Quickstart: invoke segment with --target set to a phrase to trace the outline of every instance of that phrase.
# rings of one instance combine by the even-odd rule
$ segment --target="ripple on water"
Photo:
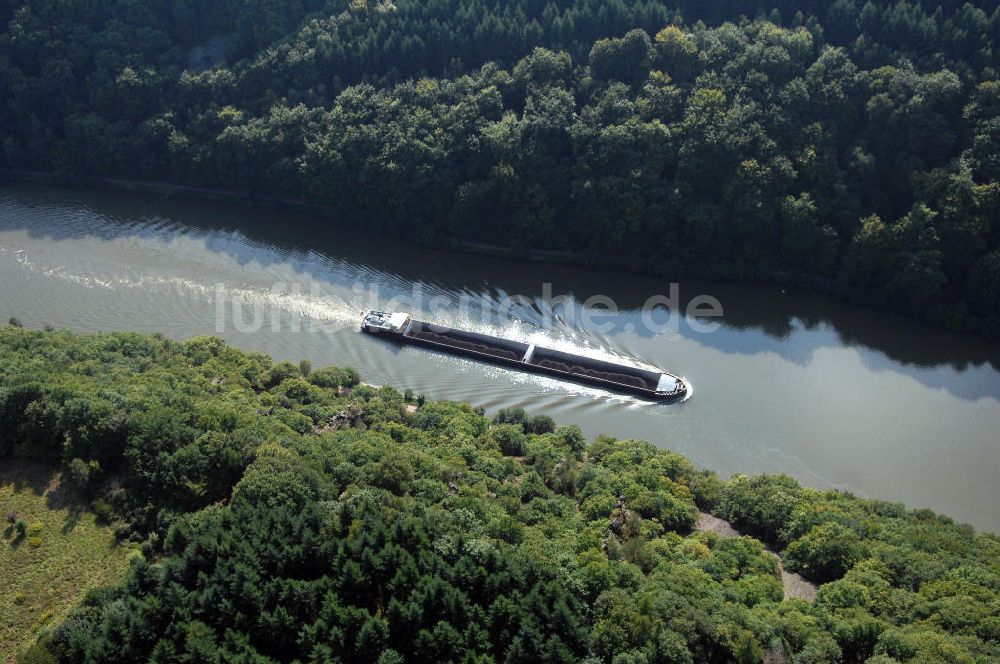
[[[119,329],[161,331],[178,338],[214,333],[243,348],[271,353],[275,358],[357,366],[367,382],[394,384],[434,398],[458,399],[490,408],[521,407],[581,426],[588,435],[605,433],[651,440],[723,472],[787,472],[812,485],[844,487],[863,494],[932,507],[984,527],[1000,530],[1000,483],[995,431],[1000,430],[1000,355],[997,348],[807,294],[777,296],[767,287],[708,285],[727,311],[718,334],[698,335],[686,325],[657,336],[627,330],[641,318],[636,304],[666,287],[654,279],[435,252],[342,229],[324,233],[322,224],[274,212],[116,194],[0,187],[0,315],[18,315],[27,325],[51,324],[85,331]],[[357,324],[364,308],[403,308],[434,322],[618,361],[625,359],[688,376],[698,395],[682,404],[668,406],[411,347],[402,347],[358,333]],[[580,325],[581,304],[594,294],[609,294],[623,305],[608,332]],[[555,293],[570,293],[556,313],[540,297],[546,281]],[[255,309],[264,312],[259,329],[234,324],[234,310],[249,316]],[[407,303],[415,287],[424,295],[423,306]]]

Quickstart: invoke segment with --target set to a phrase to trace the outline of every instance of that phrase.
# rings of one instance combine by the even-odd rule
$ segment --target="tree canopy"
[[[0,458],[32,457],[63,466],[68,481],[82,482],[122,537],[142,543],[122,583],[93,591],[64,623],[43,633],[24,661],[103,662],[439,661],[760,662],[766,653],[806,662],[990,662],[1000,657],[1000,539],[930,512],[801,486],[787,476],[738,476],[726,481],[651,443],[600,436],[588,444],[580,430],[514,408],[488,418],[466,403],[414,401],[392,388],[363,385],[353,370],[302,368],[203,337],[180,343],[158,336],[28,331],[11,326],[0,328]],[[786,566],[821,584],[815,601],[784,597],[778,560]],[[699,510],[727,518],[747,536],[725,537],[693,529]]]
[[[3,0],[0,7],[0,162],[11,169],[44,169],[69,176],[117,175],[298,198],[335,207],[341,220],[437,245],[455,246],[470,240],[509,248],[563,249],[582,261],[678,276],[704,273],[746,279],[782,279],[820,286],[849,298],[913,314],[946,326],[1000,335],[998,185],[1000,11],[997,2],[879,0],[713,2],[644,0],[517,0],[497,4],[480,0],[296,0],[68,3],[51,0]]]

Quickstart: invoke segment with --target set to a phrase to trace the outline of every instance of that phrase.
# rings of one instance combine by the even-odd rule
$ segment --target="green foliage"
[[[113,531],[96,525],[94,517],[86,512],[75,491],[66,487],[58,470],[46,464],[3,457],[0,461],[0,505],[24,516],[23,536],[12,527],[3,529],[0,542],[0,661],[54,661],[45,646],[46,638],[80,602],[88,590],[103,584],[120,582],[127,568],[128,547],[116,543]]]
[[[521,426],[514,424],[498,424],[491,428],[491,435],[501,453],[507,456],[521,456],[525,454],[526,450],[526,443],[527,439]]]
[[[107,501],[123,512],[141,533],[168,524],[176,515],[227,498],[261,443],[293,433],[289,423],[305,432],[324,425],[345,407],[344,397],[301,380],[297,368],[286,363],[275,365],[267,357],[239,353],[215,340],[200,338],[181,344],[157,337],[124,334],[89,337],[84,341],[66,333],[40,333],[9,327],[0,329],[0,353],[5,359],[0,393],[0,453],[65,462],[69,480],[89,492],[101,472],[123,476],[130,490]],[[320,369],[311,374],[310,379],[334,385],[357,384],[354,370]],[[183,392],[175,389],[177,382],[187,386]],[[39,375],[48,376],[44,384],[37,382]]]
[[[829,581],[842,577],[851,567],[865,556],[866,552],[860,538],[856,532],[837,523],[829,523],[813,527],[809,532],[792,542],[784,552],[790,568],[800,572],[809,577],[822,581]]]
[[[676,275],[687,270],[745,279],[776,278],[819,286],[848,298],[917,315],[939,324],[1000,335],[997,209],[1000,171],[1000,43],[1000,11],[995,0],[981,2],[894,0],[704,2],[696,0],[562,0],[558,2],[462,0],[187,2],[68,3],[49,0],[0,2],[0,164],[8,168],[56,171],[63,176],[114,175],[291,198],[335,206],[339,219],[431,244],[492,243],[519,255],[525,248],[563,250],[585,263]],[[267,389],[306,369],[276,365],[262,385]]]
[[[682,457],[646,442],[600,436],[588,446],[578,428],[510,409],[490,421],[470,405],[429,401],[411,415],[401,392],[360,384],[349,370],[321,369],[308,372],[204,337],[183,343],[131,334],[80,336],[5,328],[0,333],[0,410],[6,455],[49,458],[72,475],[85,475],[93,459],[110,480],[94,487],[93,512],[144,544],[128,556],[122,583],[94,591],[29,654],[64,661],[452,661],[755,662],[782,651],[798,662],[877,661],[991,661],[1000,653],[1000,541],[925,511],[802,487],[785,476],[736,477],[725,482]],[[790,567],[823,584],[814,603],[784,598],[779,560],[760,540],[772,543]],[[711,508],[751,535],[729,538],[693,531],[698,507]],[[62,540],[54,528],[33,529],[14,515],[25,534],[22,555],[45,555]]]
[[[110,504],[103,500],[95,500],[91,505],[91,510],[94,514],[98,523],[103,524],[109,523],[111,519],[113,510]]]
[[[86,493],[90,491],[99,478],[100,470],[100,464],[95,460],[85,461],[75,456],[68,464],[67,469],[69,478],[78,488]]]
[[[349,368],[326,368],[312,371],[309,364],[309,371],[301,372],[310,383],[319,387],[330,388],[342,387],[347,388],[353,387],[359,384],[360,378],[356,370]]]
[[[801,491],[797,483],[791,478],[785,475],[773,476],[764,475],[753,477],[738,475],[727,483],[720,507],[721,513],[739,529],[770,541],[780,541],[793,513]]]

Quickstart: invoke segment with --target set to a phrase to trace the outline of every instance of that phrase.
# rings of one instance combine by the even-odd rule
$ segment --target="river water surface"
[[[216,333],[242,349],[264,351],[277,358],[357,367],[366,383],[389,383],[435,398],[467,401],[490,409],[518,406],[582,426],[586,433],[648,439],[722,473],[785,472],[808,484],[931,508],[987,530],[1000,531],[1000,347],[967,336],[934,330],[901,317],[842,304],[823,296],[780,287],[685,281],[679,284],[681,310],[694,295],[712,295],[723,305],[720,319],[669,318],[661,306],[651,314],[657,333],[644,324],[642,310],[649,297],[671,295],[667,281],[620,273],[512,261],[430,250],[300,215],[221,204],[107,192],[72,191],[23,185],[0,186],[0,316],[16,315],[29,327],[51,325],[85,332],[119,330],[162,333],[177,338]],[[357,331],[362,310],[370,305],[408,309],[435,322],[523,339],[603,357],[628,357],[688,377],[695,395],[683,404],[661,405],[411,347],[400,347]],[[583,321],[582,304],[597,294],[614,300],[619,312]],[[564,296],[550,311],[545,294]],[[715,319],[716,331],[701,330]]]

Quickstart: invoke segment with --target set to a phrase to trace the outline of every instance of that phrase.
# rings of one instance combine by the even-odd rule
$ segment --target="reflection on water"
[[[993,480],[1000,470],[1000,348],[974,338],[935,330],[895,316],[856,308],[793,289],[693,281],[680,284],[680,311],[695,296],[706,293],[720,300],[725,313],[716,332],[698,333],[696,320],[674,317],[677,325],[657,335],[645,330],[641,308],[650,296],[670,294],[664,280],[563,266],[545,266],[430,250],[295,215],[226,205],[110,193],[67,191],[17,185],[0,188],[0,316],[17,315],[29,326],[48,324],[85,331],[119,329],[162,332],[180,338],[217,332],[241,348],[264,351],[283,359],[309,358],[315,366],[334,363],[357,366],[369,383],[392,383],[437,398],[465,400],[492,409],[514,405],[549,413],[562,422],[577,422],[591,435],[602,432],[651,440],[722,472],[788,472],[809,485],[842,487],[862,494],[931,507],[984,528],[1000,531],[1000,489]],[[688,376],[698,395],[680,406],[663,405],[411,347],[400,347],[357,332],[362,309],[395,304],[441,323],[603,356],[632,359]],[[597,319],[608,327],[600,331],[581,325],[581,304],[596,293],[613,298],[619,312]],[[552,293],[567,296],[552,317],[543,296],[548,282]],[[254,308],[265,312],[259,330],[252,325]],[[511,295],[526,296],[513,305]]]

